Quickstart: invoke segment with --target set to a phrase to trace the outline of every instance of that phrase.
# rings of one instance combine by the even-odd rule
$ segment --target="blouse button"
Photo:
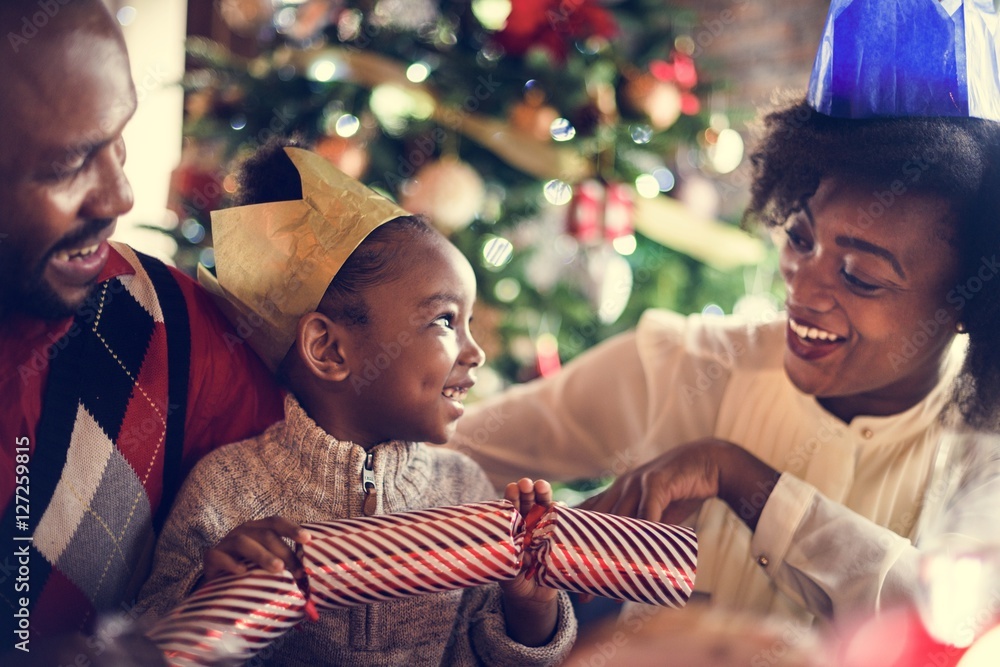
[[[866,428],[862,429],[861,434],[864,439],[871,439],[873,435],[873,431],[869,428]]]
[[[769,563],[769,559],[764,554],[758,556],[757,561],[758,565],[766,568]]]

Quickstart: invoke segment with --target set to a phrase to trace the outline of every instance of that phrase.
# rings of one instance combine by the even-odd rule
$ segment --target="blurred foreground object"
[[[567,663],[579,667],[746,667],[768,666],[783,667],[834,667],[835,663],[823,655],[821,638],[811,626],[795,620],[762,619],[692,604],[682,610],[669,610],[646,606],[629,606],[616,622],[611,622],[592,633],[589,638],[582,637]]]

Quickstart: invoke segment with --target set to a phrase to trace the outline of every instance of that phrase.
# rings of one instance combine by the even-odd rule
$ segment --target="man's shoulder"
[[[148,283],[153,281],[148,272],[149,267],[164,268],[176,282],[187,292],[189,287],[200,289],[196,282],[190,277],[181,271],[158,258],[140,251],[124,243],[112,241],[109,259],[101,278],[106,279],[119,276],[134,276],[137,280]]]

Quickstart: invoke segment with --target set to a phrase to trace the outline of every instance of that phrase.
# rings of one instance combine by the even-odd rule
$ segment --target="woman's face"
[[[947,199],[931,195],[890,191],[826,180],[800,212],[792,216],[782,230],[781,269],[787,288],[788,319],[784,364],[788,376],[801,391],[818,397],[828,410],[848,421],[858,414],[881,415],[901,412],[922,399],[938,381],[942,361],[961,315],[952,298],[959,274],[957,249],[952,243],[953,219]]]

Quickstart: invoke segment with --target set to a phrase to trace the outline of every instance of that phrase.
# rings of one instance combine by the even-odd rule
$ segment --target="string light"
[[[493,236],[489,238],[483,246],[482,254],[484,262],[487,268],[498,269],[504,266],[511,260],[513,253],[513,244],[508,240],[502,237]]]
[[[421,62],[412,63],[406,70],[406,76],[408,80],[414,83],[422,83],[427,79],[430,73],[430,68],[427,63]]]
[[[550,203],[556,205],[564,205],[569,203],[572,198],[572,188],[566,183],[558,179],[554,179],[547,182],[542,189],[546,200]]]

